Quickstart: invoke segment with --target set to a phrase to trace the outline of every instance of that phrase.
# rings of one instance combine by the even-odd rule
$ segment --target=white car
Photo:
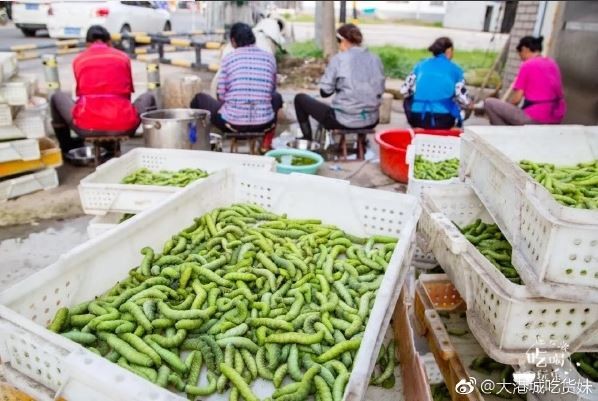
[[[14,1],[12,5],[12,18],[17,28],[19,28],[25,36],[30,37],[35,36],[38,30],[44,30],[47,28],[48,12],[50,5],[50,1],[36,0],[20,1]]]
[[[70,2],[52,2],[48,12],[47,27],[51,38],[85,38],[88,28],[93,25],[100,25],[104,27],[111,33],[123,33],[136,32],[155,33],[171,30],[170,14],[165,10],[159,8],[152,1],[82,1]]]

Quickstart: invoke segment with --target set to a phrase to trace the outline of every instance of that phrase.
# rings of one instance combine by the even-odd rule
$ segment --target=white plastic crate
[[[34,77],[19,75],[8,80],[1,84],[0,85],[0,94],[9,105],[14,106],[23,106],[27,104],[35,89],[36,82]]]
[[[16,116],[14,122],[15,126],[19,128],[26,136],[28,138],[40,138],[46,136],[45,117],[45,112],[35,110],[31,110],[23,109]]]
[[[417,238],[415,250],[413,258],[413,265],[418,268],[424,270],[428,270],[433,268],[438,265],[433,253],[429,251],[425,251],[422,249],[428,249],[420,235],[417,235]]]
[[[472,186],[507,238],[516,248],[512,256],[520,267],[524,260],[530,268],[519,271],[531,290],[540,296],[577,301],[587,301],[598,302],[598,258],[594,257],[598,244],[598,211],[569,208],[559,205],[545,189],[518,166],[519,161],[526,159],[538,162],[547,162],[565,166],[598,159],[598,127],[570,126],[525,126],[521,127],[468,127],[462,137],[461,177],[470,179]]]
[[[130,213],[138,213],[170,196],[182,188],[148,185],[126,184],[119,183],[124,177],[140,168],[147,168],[153,171],[166,170],[177,170],[185,168],[199,168],[211,173],[225,168],[238,166],[249,169],[258,169],[264,171],[274,171],[276,164],[275,159],[268,157],[189,150],[167,149],[136,148],[117,158],[109,161],[98,167],[95,172],[81,180],[79,187],[79,192],[83,209],[86,214],[104,215],[109,212]]]
[[[14,178],[0,181],[0,201],[5,201],[8,199],[24,195],[40,190],[46,190],[54,188],[58,186],[58,177],[55,169],[48,169],[38,172],[28,174]]]
[[[9,105],[6,103],[1,103],[0,101],[0,127],[2,127],[11,126],[13,122],[11,109]]]
[[[547,343],[563,341],[571,345],[571,349],[598,350],[598,304],[568,302],[536,297],[525,285],[514,284],[502,275],[464,236],[453,223],[463,227],[478,218],[487,223],[492,223],[492,219],[472,189],[467,184],[453,184],[449,186],[425,189],[423,211],[419,226],[422,235],[428,240],[437,259],[468,304],[467,317],[472,333],[491,357],[503,363],[516,364],[529,348],[541,340]]]
[[[411,143],[407,148],[406,161],[409,167],[408,174],[408,182],[407,193],[417,196],[421,196],[422,189],[426,187],[431,187],[448,184],[459,181],[458,176],[447,180],[438,181],[419,179],[415,178],[414,164],[416,156],[420,156],[432,162],[437,162],[460,157],[460,137],[420,134],[416,134]]]
[[[286,213],[292,218],[317,218],[355,235],[383,234],[397,236],[399,240],[377,294],[344,396],[345,400],[358,401],[363,399],[383,339],[408,270],[415,238],[415,225],[421,211],[417,199],[411,196],[351,186],[348,182],[315,176],[297,174],[285,175],[248,169],[226,169],[213,173],[210,177],[175,194],[167,201],[143,212],[127,223],[81,245],[64,255],[55,263],[0,294],[0,360],[14,369],[43,384],[66,399],[91,401],[120,400],[185,400],[148,382],[45,328],[58,308],[77,304],[105,291],[128,274],[129,269],[139,262],[139,249],[147,245],[157,249],[173,234],[188,226],[193,219],[215,208],[241,202],[256,203],[275,213]],[[268,390],[260,382],[253,386],[256,394],[263,397]]]
[[[24,140],[19,140],[0,142],[0,163],[17,160],[23,160],[23,161],[39,159],[41,157],[40,148],[37,140],[33,139],[22,139]]]
[[[120,221],[123,217],[125,213],[107,213],[106,215],[100,216],[95,216],[89,223],[87,229],[88,236],[91,238],[94,238],[104,233],[113,229],[118,226]]]
[[[0,84],[3,80],[7,80],[16,74],[18,69],[16,53],[12,52],[0,52],[0,77],[3,79],[0,79]]]

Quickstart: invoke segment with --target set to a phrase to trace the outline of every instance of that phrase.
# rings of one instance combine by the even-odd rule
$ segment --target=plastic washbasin
[[[295,172],[309,174],[316,174],[318,169],[324,162],[324,160],[322,156],[314,152],[296,149],[275,149],[266,153],[265,156],[274,157],[278,157],[288,155],[305,157],[314,160],[314,163],[310,165],[306,165],[296,166],[279,163],[277,163],[276,169],[278,173],[289,174]]]

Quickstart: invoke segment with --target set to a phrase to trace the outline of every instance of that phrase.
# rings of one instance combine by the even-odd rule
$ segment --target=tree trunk
[[[334,55],[337,51],[337,45],[335,31],[334,1],[323,1],[322,8],[322,46],[324,57],[328,58],[330,56]]]
[[[322,48],[322,7],[323,1],[316,1],[315,8],[315,19],[314,23],[315,35],[315,41],[318,47]]]

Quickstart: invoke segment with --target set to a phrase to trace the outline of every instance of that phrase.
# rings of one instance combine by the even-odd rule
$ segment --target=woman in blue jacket
[[[404,97],[404,107],[408,122],[413,127],[432,129],[445,129],[462,125],[461,108],[471,107],[471,101],[466,90],[462,69],[455,63],[451,61],[453,54],[453,43],[448,37],[439,37],[428,49],[434,56],[418,63],[405,81],[400,90]]]

